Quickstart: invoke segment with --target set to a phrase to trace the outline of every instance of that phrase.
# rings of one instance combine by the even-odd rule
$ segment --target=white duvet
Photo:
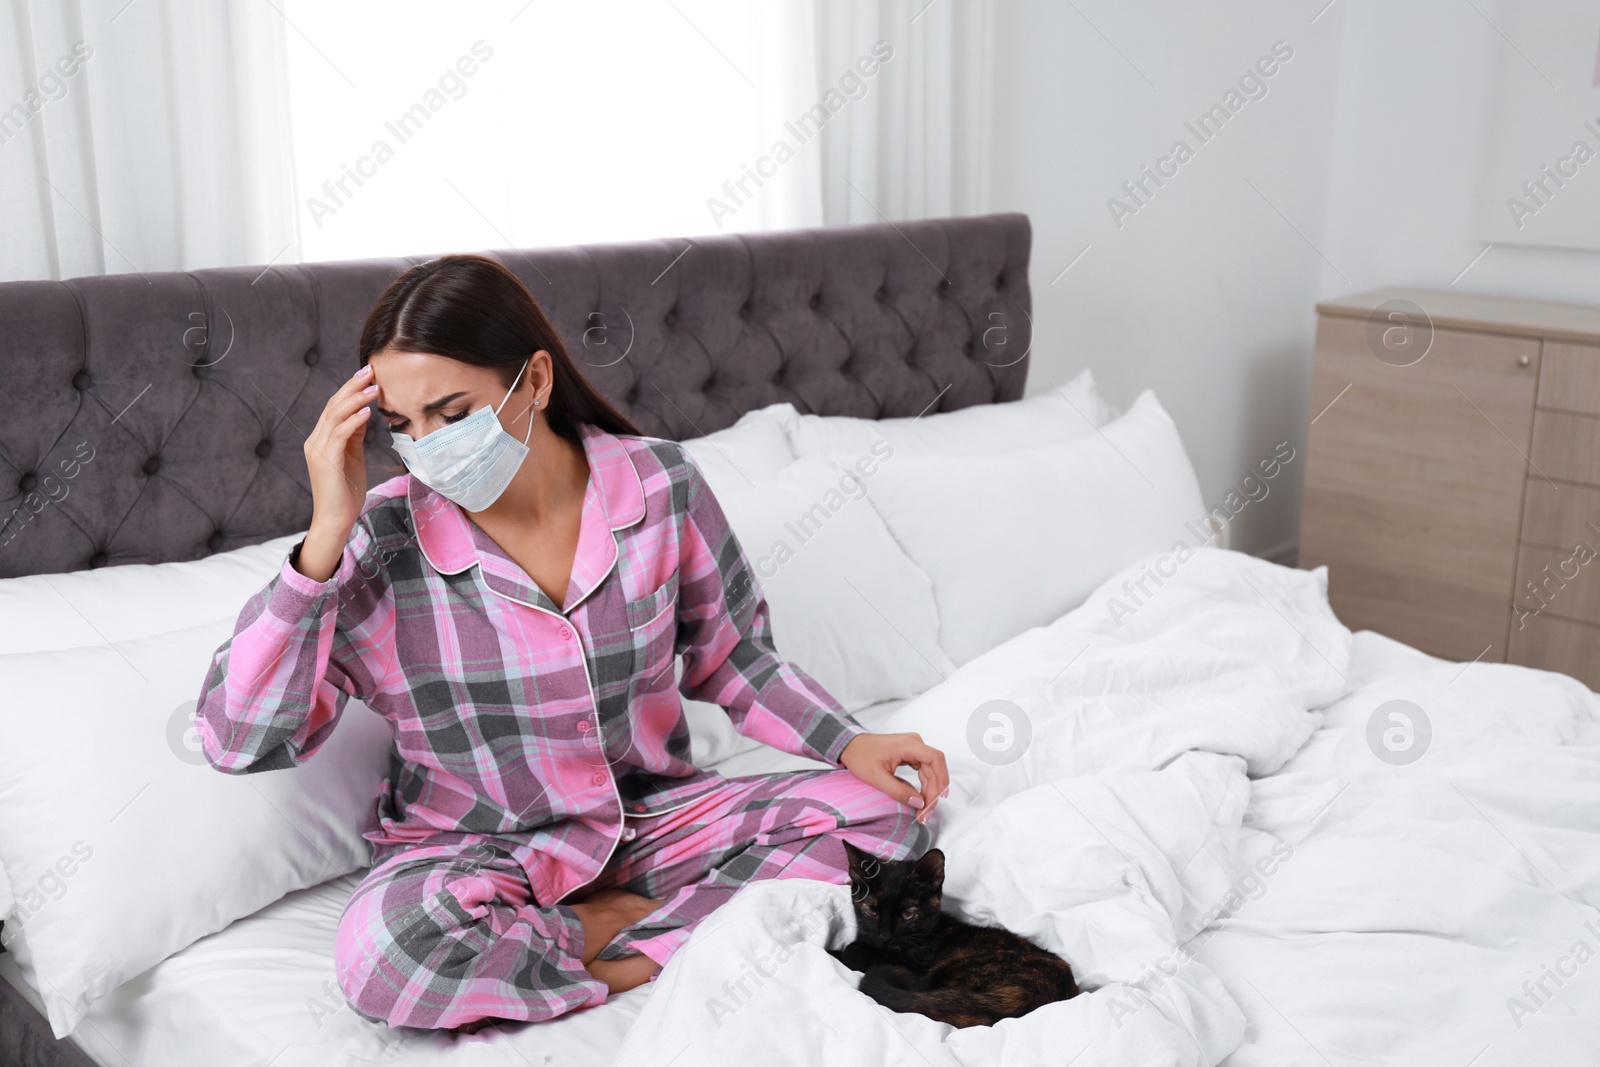
[[[1302,843],[1259,898],[1217,927],[1197,956],[1218,973],[1252,1022],[1246,1041],[1226,1062],[1234,1067],[1297,1063],[1438,1065],[1451,1067],[1600,1065],[1600,698],[1569,677],[1504,665],[1446,663],[1370,632],[1355,635],[1349,694],[1324,711],[1325,725],[1278,774],[1253,782],[1247,831]],[[1367,740],[1368,722],[1398,699],[1426,713],[1434,735],[1424,757],[1408,766],[1377,760]]]
[[[1600,1064],[1600,698],[1569,678],[1515,667],[1444,663],[1372,634],[1351,635],[1328,611],[1322,573],[1286,569],[1232,552],[1199,551],[1127,616],[1123,582],[1146,572],[1136,563],[1064,618],[992,650],[872,728],[915,730],[949,757],[953,786],[936,813],[938,844],[947,854],[946,904],[967,918],[1019,930],[1069,959],[1088,993],[995,1027],[963,1030],[884,1010],[855,991],[856,976],[823,951],[854,937],[847,889],[806,880],[755,883],[710,917],[650,987],[551,1023],[490,1029],[473,1036],[388,1030],[359,1019],[317,983],[331,977],[331,935],[345,892],[336,884],[307,891],[203,940],[98,1005],[79,1034],[102,1063],[259,1063],[393,1063],[703,1065],[1198,1064],[1436,1064],[1452,1066]],[[1387,714],[1409,708],[1404,730]]]
[[[1130,617],[1108,609],[1115,582],[1049,628],[1034,630],[981,657],[878,727],[916,731],[947,754],[953,785],[939,812],[938,843],[947,855],[946,903],[967,918],[1021,932],[1069,959],[1087,993],[991,1028],[954,1029],[918,1015],[890,1013],[855,991],[856,976],[824,951],[854,937],[847,889],[818,883],[774,882],[748,888],[709,920],[664,971],[622,1048],[619,1064],[952,1064],[1217,1064],[1241,1042],[1246,1015],[1209,966],[1189,960],[1179,946],[1225,911],[1246,866],[1271,856],[1271,844],[1242,832],[1252,774],[1269,774],[1290,758],[1319,724],[1313,709],[1343,692],[1351,637],[1326,606],[1321,575],[1273,566],[1236,554],[1208,551],[1190,560]],[[996,766],[1009,745],[1020,757]]]
[[[824,953],[854,937],[847,890],[815,883],[769,883],[749,888],[707,922],[661,976],[622,1048],[619,1064],[1078,1064],[1590,1064],[1600,1057],[1600,699],[1569,678],[1514,667],[1448,664],[1369,633],[1354,638],[1327,609],[1323,573],[1289,570],[1231,552],[1201,551],[1129,616],[1109,602],[1144,571],[1131,566],[1077,610],[982,657],[878,727],[915,730],[948,754],[954,780],[937,841],[947,854],[947,904],[969,920],[1005,924],[1068,958],[1090,993],[991,1028],[954,1029],[919,1016],[888,1012],[853,990],[857,976]],[[968,729],[973,711],[1000,699],[1022,710],[1032,734],[1020,760],[997,767],[979,757],[983,736]]]

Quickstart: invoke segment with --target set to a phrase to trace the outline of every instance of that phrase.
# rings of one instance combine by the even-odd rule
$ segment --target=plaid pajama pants
[[[354,891],[340,922],[335,950],[338,982],[356,1012],[399,1027],[448,1028],[484,1018],[539,1021],[606,1000],[607,989],[582,964],[583,930],[576,913],[567,905],[542,906],[533,900],[524,869],[508,852],[491,844],[443,844],[406,847],[373,867]],[[843,840],[890,861],[921,853],[931,834],[913,821],[915,812],[842,769],[729,778],[720,788],[672,812],[626,819],[623,839],[599,877],[581,892],[616,887],[661,901],[659,909],[621,932],[599,955],[603,960],[640,953],[663,965],[687,941],[695,925],[751,880],[806,877],[840,884],[848,880]]]

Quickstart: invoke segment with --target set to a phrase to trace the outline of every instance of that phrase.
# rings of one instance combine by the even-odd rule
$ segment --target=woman
[[[361,369],[331,397],[305,445],[315,507],[310,528],[277,577],[243,609],[233,637],[215,655],[196,720],[208,760],[229,773],[288,767],[312,758],[353,696],[391,721],[398,758],[367,826],[374,864],[347,903],[336,940],[337,981],[356,1011],[395,1026],[473,1029],[487,1019],[545,1020],[652,980],[696,924],[749,880],[790,876],[847,881],[846,841],[885,859],[904,859],[927,846],[925,819],[949,783],[944,758],[914,735],[865,733],[812,678],[774,653],[765,600],[715,498],[678,444],[644,437],[581,376],[531,294],[506,268],[484,257],[453,255],[412,267],[390,284],[369,315],[360,340]],[[723,706],[746,737],[841,768],[730,779],[694,769],[673,670],[681,653],[683,694]],[[409,472],[366,493],[362,437],[375,403]],[[893,774],[900,765],[917,769],[920,791]]]

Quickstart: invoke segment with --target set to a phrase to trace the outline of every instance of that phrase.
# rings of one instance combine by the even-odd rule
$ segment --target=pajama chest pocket
[[[676,611],[679,587],[679,576],[676,570],[658,589],[638,599],[627,601],[627,616],[634,652],[634,675],[637,692],[673,686],[672,669],[676,636]]]

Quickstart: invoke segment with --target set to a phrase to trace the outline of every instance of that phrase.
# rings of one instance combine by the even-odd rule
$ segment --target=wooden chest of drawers
[[[1373,629],[1436,655],[1458,660],[1506,661],[1560,671],[1600,687],[1600,308],[1418,290],[1386,289],[1319,304],[1299,561],[1304,568],[1328,564],[1331,603],[1351,629]]]

